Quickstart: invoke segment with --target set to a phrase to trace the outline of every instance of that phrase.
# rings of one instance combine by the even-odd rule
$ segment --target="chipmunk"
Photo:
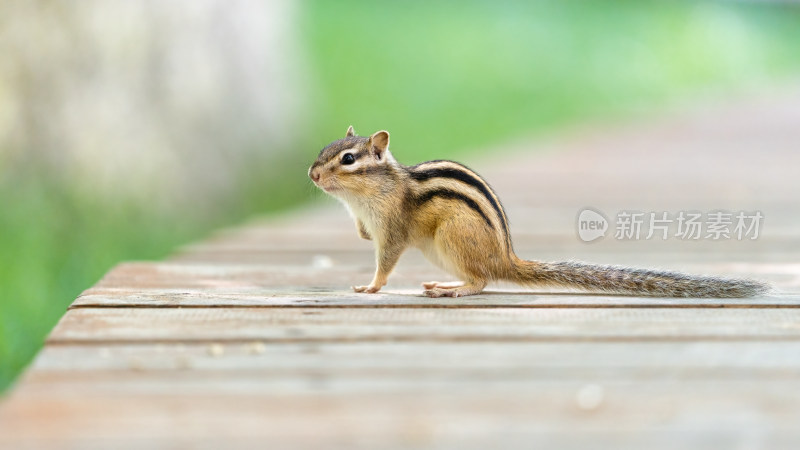
[[[456,283],[424,282],[424,295],[431,297],[461,297],[481,293],[490,281],[510,281],[521,285],[570,287],[598,292],[663,297],[746,297],[766,292],[770,287],[758,281],[687,275],[681,273],[589,264],[577,262],[545,262],[522,260],[514,253],[507,217],[498,197],[488,183],[468,167],[452,161],[437,160],[406,166],[397,162],[389,150],[389,132],[380,130],[368,137],[356,136],[351,125],[344,137],[323,148],[308,172],[309,177],[321,189],[343,202],[353,217],[360,237],[375,242],[377,269],[369,285],[352,287],[358,293],[376,293],[383,287],[401,255],[409,247],[419,248],[429,261],[464,281]]]

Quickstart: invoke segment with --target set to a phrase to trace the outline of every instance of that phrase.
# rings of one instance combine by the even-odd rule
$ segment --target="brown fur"
[[[489,282],[506,280],[524,285],[569,287],[607,293],[668,297],[746,297],[766,292],[770,286],[756,281],[685,275],[681,273],[569,262],[552,263],[522,260],[514,254],[506,216],[499,199],[485,180],[463,165],[449,161],[432,161],[409,167],[398,163],[389,152],[389,133],[381,130],[368,137],[358,137],[350,126],[345,137],[325,147],[309,170],[309,175],[318,186],[344,203],[354,218],[359,236],[375,243],[377,270],[370,285],[354,287],[355,292],[375,293],[383,287],[402,253],[409,247],[417,247],[435,264],[462,279],[463,283],[424,282],[425,294],[432,297],[473,295],[481,292]]]

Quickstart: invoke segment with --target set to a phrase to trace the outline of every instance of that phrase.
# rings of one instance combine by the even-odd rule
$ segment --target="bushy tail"
[[[770,291],[770,285],[752,280],[713,277],[707,276],[696,276],[675,272],[589,264],[577,262],[541,262],[516,259],[514,266],[515,278],[510,280],[520,284],[535,286],[555,286],[577,288],[597,292],[659,297],[686,297],[731,298],[750,297]]]

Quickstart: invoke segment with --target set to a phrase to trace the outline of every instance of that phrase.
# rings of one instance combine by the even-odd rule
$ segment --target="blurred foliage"
[[[44,337],[76,296],[93,283],[111,266],[122,258],[158,258],[186,236],[197,236],[197,229],[191,221],[181,221],[155,215],[143,205],[99,202],[89,196],[71,189],[69,183],[54,182],[50,175],[32,172],[6,174],[0,185],[0,203],[3,209],[0,219],[0,244],[3,254],[0,264],[0,284],[2,291],[0,308],[0,388],[5,386],[42,344]]]
[[[624,117],[694,95],[720,95],[737,88],[759,85],[799,67],[800,8],[793,5],[769,5],[738,2],[570,1],[512,1],[374,2],[318,0],[308,4],[304,31],[313,52],[313,71],[322,85],[312,107],[318,116],[320,142],[341,136],[349,123],[362,135],[386,128],[391,132],[395,157],[406,164],[444,157],[456,150],[477,151],[501,138],[547,130],[581,119]]]
[[[80,292],[94,284],[110,268],[121,260],[155,260],[163,258],[177,246],[200,238],[215,228],[243,220],[255,211],[263,213],[285,209],[297,204],[305,198],[308,187],[302,175],[306,168],[304,163],[302,170],[282,172],[265,168],[265,172],[243,174],[235,197],[225,203],[194,209],[176,203],[173,213],[155,211],[147,205],[130,201],[109,201],[103,196],[96,196],[53,174],[38,172],[38,168],[18,168],[14,173],[7,172],[0,180],[0,247],[2,251],[0,264],[0,392],[7,386],[41,346],[50,330]],[[299,163],[286,162],[291,166]]]
[[[163,258],[177,245],[197,239],[217,227],[232,224],[256,212],[278,211],[309,199],[314,191],[305,177],[306,167],[322,146],[341,136],[351,123],[361,135],[385,128],[392,132],[395,155],[404,163],[451,157],[515,136],[540,132],[583,119],[627,116],[694,95],[722,94],[795,74],[800,62],[800,7],[737,3],[545,1],[373,2],[311,0],[305,5],[301,25],[311,86],[308,128],[288,131],[294,141],[281,155],[244,167],[232,195],[201,205],[173,200],[174,207],[159,210],[131,201],[111,201],[76,184],[29,162],[22,167],[0,158],[0,250],[0,390],[6,387],[41,345],[47,333],[74,298],[120,260]]]

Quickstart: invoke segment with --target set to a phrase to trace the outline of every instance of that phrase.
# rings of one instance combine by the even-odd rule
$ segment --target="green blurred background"
[[[313,200],[317,194],[306,180],[306,169],[321,147],[340,136],[350,123],[362,134],[388,128],[397,159],[405,163],[462,156],[510,140],[557,132],[581,121],[619,121],[682,104],[765,89],[795,80],[800,68],[800,6],[766,2],[516,1],[390,2],[324,1],[248,3],[209,0],[205,2],[8,2],[0,5],[0,268],[0,391],[5,390],[42,344],[46,335],[74,298],[120,260],[160,259],[180,245],[255,214],[272,214]]]

